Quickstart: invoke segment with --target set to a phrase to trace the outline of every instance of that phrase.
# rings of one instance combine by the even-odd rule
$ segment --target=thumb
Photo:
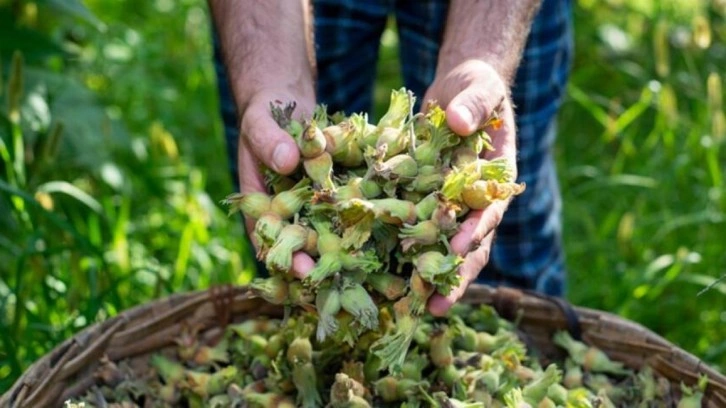
[[[474,85],[467,88],[452,99],[447,107],[446,112],[447,122],[450,128],[456,133],[463,136],[467,136],[473,133],[489,118],[492,113],[500,104],[505,93],[501,90],[497,90],[496,85],[492,84],[490,86]]]
[[[258,160],[271,169],[281,174],[290,174],[298,165],[300,158],[299,150],[293,138],[275,122],[266,104],[260,103],[250,104],[244,113],[241,125],[241,131],[244,138],[246,138],[247,145]]]

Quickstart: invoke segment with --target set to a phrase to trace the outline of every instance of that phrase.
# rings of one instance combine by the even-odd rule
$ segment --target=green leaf
[[[73,17],[79,18],[95,26],[100,29],[103,25],[101,21],[79,0],[38,0],[37,3],[41,5],[58,11]]]
[[[19,113],[20,102],[22,98],[24,85],[23,76],[23,65],[24,65],[22,53],[18,51],[14,51],[11,66],[11,68],[8,79],[7,105],[8,115],[12,122],[16,123],[20,120],[17,116]]]
[[[27,122],[31,129],[35,131],[46,131],[50,125],[51,121],[51,112],[42,89],[34,89],[29,91],[21,107],[21,115],[24,121]]]
[[[58,193],[65,194],[75,199],[88,207],[96,213],[103,214],[103,209],[100,203],[88,194],[72,184],[65,181],[52,181],[40,185],[37,190],[40,192],[51,193]]]
[[[628,126],[641,116],[651,105],[653,98],[653,91],[646,87],[642,92],[640,99],[621,114],[618,117],[612,125],[607,126],[604,136],[605,140],[612,140],[624,130]]]
[[[682,280],[704,287],[697,294],[697,296],[701,296],[712,290],[720,292],[724,296],[726,296],[726,275],[716,278],[707,275],[699,274],[685,274],[681,276]]]
[[[23,200],[29,207],[38,210],[40,214],[49,220],[53,224],[60,229],[70,234],[76,241],[79,247],[96,255],[102,255],[101,250],[95,246],[70,223],[56,214],[43,208],[30,194],[9,184],[0,178],[0,192],[4,192],[11,196],[16,196]]]
[[[131,144],[124,122],[110,119],[100,98],[73,77],[62,75],[49,70],[28,68],[27,73],[28,89],[44,86],[47,90],[49,109],[54,120],[63,120],[63,142],[57,145],[57,151],[54,155],[54,162],[66,162],[76,166],[96,169],[109,161],[113,152],[124,152],[130,149]]]
[[[643,274],[644,279],[648,281],[653,280],[658,272],[666,269],[673,265],[676,260],[672,254],[665,254],[658,257],[653,260],[647,265],[645,270]]]
[[[569,84],[567,90],[568,90],[568,94],[572,99],[578,103],[599,122],[602,126],[607,127],[609,121],[609,117],[607,111],[598,105],[584,90],[573,84]]]
[[[54,55],[59,55],[63,53],[59,45],[48,35],[37,30],[30,29],[16,25],[15,17],[6,9],[0,8],[0,38],[4,39],[0,43],[0,55],[4,56],[6,61],[15,51],[20,50],[25,58],[27,64],[32,65],[37,64]],[[13,39],[8,41],[5,39]]]

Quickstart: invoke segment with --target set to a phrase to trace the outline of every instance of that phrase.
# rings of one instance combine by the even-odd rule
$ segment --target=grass
[[[0,352],[0,392],[5,391],[28,365],[80,329],[131,307],[177,292],[205,288],[220,282],[245,283],[251,276],[238,218],[229,219],[219,202],[231,189],[219,121],[205,4],[199,0],[112,3],[97,1],[70,2],[0,2],[0,38],[18,38],[17,43],[0,43],[0,296]],[[561,113],[556,155],[564,201],[565,241],[569,279],[568,298],[575,304],[610,311],[647,326],[723,371],[726,366],[726,283],[717,280],[726,274],[726,254],[722,247],[726,210],[722,68],[726,63],[724,11],[718,2],[582,0],[576,2],[576,57],[571,83]],[[390,89],[401,85],[394,31],[388,31],[382,44],[376,102],[384,104]],[[16,47],[24,57],[14,65],[12,55]]]
[[[577,26],[577,56],[568,98],[561,112],[561,129],[557,155],[564,200],[566,250],[571,279],[569,297],[574,303],[610,311],[643,324],[724,370],[726,359],[726,340],[723,336],[723,326],[726,321],[726,285],[715,281],[726,274],[726,254],[722,249],[722,232],[726,224],[726,196],[722,176],[726,169],[723,148],[723,89],[720,85],[724,57],[724,10],[703,2],[692,8],[682,8],[675,2],[609,3],[608,7],[580,1],[577,11]],[[709,24],[709,35],[704,34],[704,22]],[[714,284],[710,290],[702,291],[708,284]]]

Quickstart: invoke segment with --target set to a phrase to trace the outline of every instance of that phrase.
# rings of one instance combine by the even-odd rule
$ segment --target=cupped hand
[[[296,143],[292,137],[276,123],[271,113],[270,104],[296,102],[296,107],[293,113],[293,118],[298,119],[309,118],[313,111],[315,102],[313,98],[300,96],[288,91],[267,90],[258,93],[251,97],[243,110],[241,118],[240,139],[238,154],[238,169],[241,193],[266,192],[264,178],[259,167],[263,165],[280,174],[286,175],[292,173],[298,166],[300,159],[300,154]],[[305,277],[314,265],[313,259],[303,252],[296,252],[293,257],[293,275],[299,278]],[[257,249],[257,244],[253,235],[255,220],[245,215],[245,223],[248,235],[253,244]]]
[[[514,163],[516,158],[516,133],[513,110],[507,84],[492,66],[481,60],[468,60],[458,65],[449,71],[438,73],[424,98],[424,107],[429,100],[434,100],[446,110],[447,123],[452,130],[463,137],[469,136],[482,127],[495,112],[502,121],[499,127],[490,126],[485,129],[492,138],[493,151],[485,151],[482,156],[487,159],[504,157]],[[434,294],[429,300],[428,309],[434,315],[440,316],[446,314],[452,305],[462,297],[469,284],[476,278],[483,268],[488,263],[495,230],[501,221],[509,201],[498,201],[481,210],[471,211],[462,223],[459,230],[451,239],[450,243],[452,251],[465,258],[460,268],[461,280],[459,286],[453,289],[449,295]]]

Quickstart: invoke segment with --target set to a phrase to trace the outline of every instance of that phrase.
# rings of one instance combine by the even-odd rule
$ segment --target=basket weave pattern
[[[100,359],[105,355],[113,362],[129,358],[146,358],[151,354],[174,345],[174,341],[186,323],[199,325],[204,336],[211,338],[220,335],[225,324],[259,316],[282,317],[282,309],[253,296],[245,287],[221,287],[203,291],[176,295],[133,308],[108,320],[90,327],[63,343],[32,365],[7,393],[0,397],[0,407],[41,407],[62,406],[63,401],[83,393],[95,382],[94,373]],[[545,359],[560,356],[562,352],[550,341],[553,331],[568,329],[581,337],[587,343],[599,347],[612,358],[634,368],[650,365],[655,372],[677,384],[694,385],[700,375],[708,375],[709,381],[704,402],[706,408],[726,408],[726,377],[704,364],[700,360],[639,325],[607,313],[590,309],[570,306],[563,301],[514,289],[471,285],[463,299],[466,303],[491,305],[505,318],[517,321],[528,342],[540,352]]]

